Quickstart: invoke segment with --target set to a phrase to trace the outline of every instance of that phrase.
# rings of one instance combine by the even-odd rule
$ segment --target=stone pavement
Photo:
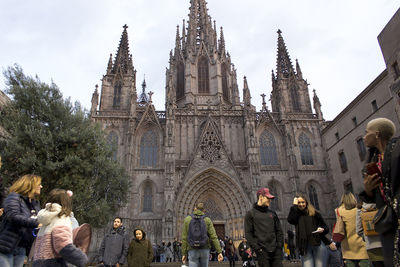
[[[181,267],[182,264],[181,263],[173,262],[171,263],[153,263],[152,262],[151,267]],[[286,261],[287,260],[283,261],[283,266],[286,267],[301,267],[301,262],[299,261],[294,262]],[[224,267],[229,266],[229,262],[225,261],[226,262],[211,262],[209,263],[209,267]],[[237,267],[241,267],[242,265],[242,261],[237,261],[235,265]]]

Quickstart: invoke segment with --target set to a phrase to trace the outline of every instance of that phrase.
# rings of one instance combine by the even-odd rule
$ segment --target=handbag
[[[374,236],[378,235],[378,232],[376,232],[374,222],[373,224],[373,220],[378,211],[377,209],[368,210],[364,209],[362,209],[360,214],[363,230],[365,236]]]
[[[377,212],[373,219],[372,223],[374,224],[375,228],[375,229],[379,234],[383,234],[393,229],[394,223],[394,212],[391,206],[387,204],[386,204],[377,210]]]
[[[333,241],[338,242],[342,242],[345,236],[345,225],[342,218],[339,214],[338,209],[336,209],[336,214],[337,214],[336,218],[336,222],[334,226],[333,231],[332,237]]]

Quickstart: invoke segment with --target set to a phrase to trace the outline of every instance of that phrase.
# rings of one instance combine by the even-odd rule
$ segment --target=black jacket
[[[104,238],[101,244],[99,255],[99,262],[103,262],[106,265],[116,265],[117,263],[121,264],[125,264],[127,260],[127,256],[129,245],[129,239],[125,231],[124,225],[116,229],[112,229]]]
[[[30,218],[34,213],[36,216],[40,208],[39,201],[33,199],[30,203],[28,198],[13,192],[8,195],[4,202],[4,216],[2,224],[2,229],[0,235],[0,252],[4,254],[10,254],[17,246],[21,247],[30,248],[34,239],[32,232],[34,228],[38,227],[38,222],[36,218]]]
[[[245,236],[249,244],[253,251],[258,252],[261,248],[269,252],[272,252],[283,247],[283,242],[284,238],[282,229],[280,221],[276,213],[268,208],[267,206],[263,207],[259,206],[255,203],[252,209],[248,211],[245,217]]]

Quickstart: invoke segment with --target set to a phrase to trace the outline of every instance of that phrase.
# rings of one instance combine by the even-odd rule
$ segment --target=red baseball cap
[[[270,193],[269,189],[267,188],[262,188],[258,190],[257,193],[257,197],[261,195],[271,199],[275,198],[276,197],[271,194]]]

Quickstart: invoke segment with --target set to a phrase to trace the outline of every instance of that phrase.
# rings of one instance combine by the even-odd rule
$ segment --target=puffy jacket
[[[245,217],[245,235],[251,248],[256,252],[263,249],[269,252],[273,252],[277,249],[282,249],[283,245],[283,233],[279,219],[276,213],[268,208],[268,206],[259,206],[255,203],[252,210],[248,211]]]
[[[33,243],[34,237],[32,233],[33,229],[38,227],[38,222],[36,218],[31,218],[32,215],[36,215],[40,209],[39,201],[33,199],[30,203],[28,197],[23,196],[14,192],[8,195],[3,204],[4,208],[4,221],[2,222],[3,226],[0,235],[0,252],[4,254],[10,254],[17,246],[29,249]]]
[[[142,228],[136,228],[133,232],[134,236],[135,236],[130,243],[127,257],[128,259],[128,266],[131,267],[149,267],[152,261],[153,257],[153,251],[152,246],[149,240],[146,239],[146,234]],[[142,231],[143,235],[142,239],[140,240],[136,239],[135,232],[138,230]]]
[[[121,264],[125,264],[129,246],[129,239],[125,231],[124,225],[116,229],[112,229],[104,238],[101,244],[99,252],[99,262],[102,262],[106,265],[116,265],[117,263]]]
[[[47,203],[46,208],[41,210],[38,215],[38,220],[42,225],[37,237],[36,244],[34,250],[34,256],[33,267],[65,267],[67,262],[71,263],[79,267],[84,267],[88,261],[87,256],[78,248],[73,243],[72,224],[69,216],[62,215],[61,217],[58,216],[62,209],[61,205],[54,203]]]

